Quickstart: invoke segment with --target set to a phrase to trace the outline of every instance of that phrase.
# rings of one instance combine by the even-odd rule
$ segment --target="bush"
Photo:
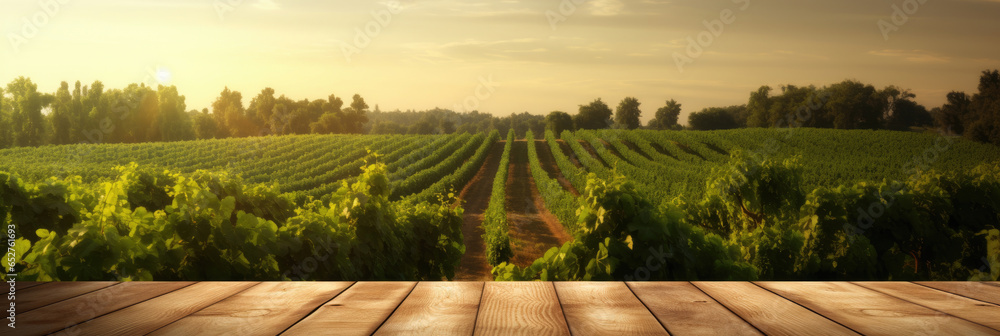
[[[461,232],[461,209],[439,204],[419,203],[400,206],[389,202],[389,184],[383,164],[368,165],[354,184],[344,183],[327,204],[314,200],[299,208],[288,208],[289,200],[278,195],[272,187],[247,187],[227,174],[199,171],[189,175],[167,172],[152,174],[141,172],[134,164],[120,169],[119,179],[101,184],[98,192],[88,192],[76,178],[23,188],[17,179],[4,174],[2,210],[5,224],[22,222],[21,206],[51,194],[74,220],[70,227],[62,229],[62,218],[40,219],[35,227],[22,226],[21,230],[37,228],[35,240],[26,235],[16,240],[17,259],[12,264],[4,258],[4,267],[14,266],[22,280],[266,280],[299,279],[341,280],[356,279],[387,279],[394,280],[451,278],[464,250]],[[48,185],[60,186],[57,193],[44,191]],[[169,201],[157,192],[166,189]],[[257,216],[270,208],[277,211]]]

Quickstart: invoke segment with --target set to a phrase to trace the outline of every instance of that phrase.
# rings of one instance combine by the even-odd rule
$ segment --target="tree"
[[[185,114],[186,106],[185,97],[179,94],[176,86],[171,86],[167,87],[162,85],[158,87],[159,109],[159,118],[158,122],[162,141],[171,141],[190,140],[195,136],[191,130],[190,119]]]
[[[37,85],[32,82],[29,78],[23,77],[19,77],[7,85],[7,91],[11,95],[10,99],[11,115],[10,124],[13,135],[14,144],[18,146],[38,146],[43,143],[45,126],[44,123],[45,118],[41,112],[44,105],[44,98],[37,90]]]
[[[359,94],[354,94],[352,103],[349,108],[345,109],[343,120],[343,128],[345,133],[354,134],[358,134],[362,133],[364,124],[368,122],[367,116],[365,115],[369,106]]]
[[[953,134],[963,134],[966,119],[969,118],[971,107],[971,100],[969,96],[963,92],[953,91],[947,94],[947,103],[942,106],[939,113],[935,117],[938,126],[944,128]]]
[[[270,117],[270,121],[269,122],[271,134],[280,135],[289,134],[291,129],[287,126],[290,122],[292,109],[295,108],[295,102],[283,95],[276,99],[274,107]]]
[[[52,105],[52,111],[50,117],[53,132],[51,142],[58,145],[71,143],[71,115],[73,107],[73,96],[70,94],[68,82],[63,81],[60,86],[55,95],[55,99]]]
[[[102,123],[105,131],[110,126],[112,120],[107,118],[109,105],[104,97],[104,84],[100,81],[94,81],[88,88],[80,89],[79,80],[74,91],[71,128],[73,136],[71,137],[73,142],[83,142],[87,141],[86,132],[102,132]],[[77,95],[77,91],[81,91],[78,99]]]
[[[618,105],[615,112],[615,123],[617,128],[631,129],[635,129],[641,126],[640,120],[641,114],[640,106],[641,104],[635,97],[626,97]]]
[[[612,123],[611,117],[613,113],[609,107],[599,98],[587,105],[580,105],[579,112],[574,118],[575,127],[578,129],[607,129]]]
[[[85,111],[83,104],[83,96],[81,83],[78,79],[75,83],[71,98],[71,103],[67,106],[69,110],[70,127],[69,136],[71,142],[79,142],[84,141],[84,132],[87,130],[89,121],[88,116],[89,109]],[[63,100],[59,98],[57,92],[57,100]]]
[[[977,92],[972,98],[972,108],[974,111],[977,119],[992,119],[1000,116],[1000,70],[987,71],[982,72]]]
[[[972,140],[1000,145],[1000,71],[996,70],[988,71],[982,73],[977,93],[972,98],[970,104],[971,114],[964,120],[966,131],[966,137]]]
[[[345,115],[342,109],[343,103],[342,99],[330,94],[327,100],[319,100],[313,101],[310,105],[310,114],[314,114],[318,113],[317,120],[309,125],[312,133],[325,134],[338,133],[345,133],[344,125]]]
[[[456,129],[454,121],[448,119],[442,118],[441,119],[439,123],[439,129],[441,134],[450,134],[455,133]]]
[[[311,130],[310,125],[312,121],[310,111],[305,107],[298,107],[292,111],[289,120],[287,131],[285,134],[309,134]]]
[[[733,107],[725,108],[717,107],[703,109],[701,112],[690,113],[688,123],[691,128],[695,130],[708,130],[731,129],[740,127],[733,113]]]
[[[343,100],[341,98],[337,97],[333,94],[328,95],[328,103],[326,113],[343,113],[342,108],[344,104]]]
[[[925,127],[934,125],[934,119],[925,107],[911,100],[906,99],[893,102],[892,114],[886,121],[886,128],[893,130],[907,130],[911,127]]]
[[[655,116],[648,124],[649,129],[662,130],[675,129],[679,128],[678,122],[681,111],[681,104],[672,99],[665,102],[665,106],[660,108],[656,112]]]
[[[885,102],[881,94],[871,85],[866,85],[856,81],[847,80],[843,82],[832,85],[827,89],[831,94],[826,104],[827,111],[833,118],[833,127],[840,129],[878,129],[882,124],[882,117],[885,110]]]
[[[410,126],[407,131],[408,134],[420,134],[424,135],[429,134],[434,134],[436,129],[433,123],[425,119],[423,119]]]
[[[770,104],[771,106],[769,95],[772,87],[766,86],[761,86],[758,90],[751,93],[747,107],[749,115],[747,122],[747,127],[770,127],[773,125],[769,120]]]
[[[141,84],[138,88],[139,105],[134,118],[134,122],[128,138],[128,142],[136,143],[139,142],[154,142],[162,140],[162,136],[160,124],[160,102],[158,93],[151,88]]]
[[[545,119],[546,125],[546,129],[551,130],[556,134],[561,134],[565,130],[573,131],[573,118],[568,113],[560,111],[553,111],[548,114]]]
[[[0,148],[6,148],[12,146],[11,139],[11,127],[8,122],[7,110],[6,106],[4,89],[0,86]]]
[[[407,129],[398,123],[391,121],[379,121],[374,124],[370,133],[371,134],[405,134]]]
[[[247,116],[250,121],[256,128],[255,135],[262,135],[266,133],[265,131],[270,129],[270,121],[274,108],[276,102],[274,89],[267,87],[251,100],[249,108],[247,110]]]
[[[195,112],[196,113],[193,117],[194,131],[197,139],[210,139],[215,138],[218,134],[217,126],[214,117],[210,115],[208,109],[206,108],[199,113]]]
[[[972,140],[987,143],[991,143],[1000,146],[1000,118],[991,118],[989,119],[984,119],[978,120],[969,126],[966,130],[965,137]]]
[[[243,137],[257,134],[252,127],[247,127],[250,121],[246,119],[245,112],[242,102],[242,96],[240,92],[231,90],[225,87],[218,98],[212,104],[212,112],[219,130],[218,138],[235,137]]]
[[[341,133],[341,119],[339,113],[324,113],[319,119],[319,120],[310,124],[310,129],[311,133],[322,134]]]

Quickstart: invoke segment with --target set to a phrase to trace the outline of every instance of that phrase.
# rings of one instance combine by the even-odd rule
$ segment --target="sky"
[[[746,104],[750,92],[763,85],[829,85],[849,78],[880,87],[895,85],[915,92],[917,101],[931,108],[943,104],[948,91],[975,92],[980,72],[1000,67],[1000,0],[857,0],[835,1],[803,0],[402,0],[398,1],[214,0],[52,0],[30,1],[0,0],[0,84],[27,75],[45,92],[55,92],[61,81],[90,83],[97,79],[112,89],[135,83],[176,85],[191,109],[207,108],[225,87],[242,92],[245,103],[267,86],[294,99],[324,99],[331,93],[345,98],[360,93],[370,105],[384,110],[446,108],[462,111],[478,110],[500,116],[523,112],[542,114],[557,110],[575,113],[579,106],[600,97],[613,108],[626,96],[640,99],[644,123],[670,98],[683,104],[682,123],[688,113],[707,107]]]

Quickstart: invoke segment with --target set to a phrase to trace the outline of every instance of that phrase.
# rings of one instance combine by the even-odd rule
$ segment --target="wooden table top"
[[[1000,283],[994,282],[54,282],[16,284],[16,329],[5,328],[4,335],[222,335],[511,335],[828,335],[1000,335]]]

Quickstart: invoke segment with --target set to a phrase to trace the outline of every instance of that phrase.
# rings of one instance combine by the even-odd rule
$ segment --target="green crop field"
[[[488,263],[493,269],[488,276],[499,280],[720,279],[893,279],[997,279],[1000,262],[1000,147],[930,133],[802,128],[711,131],[599,130],[537,134],[515,139],[512,132],[503,140],[499,134],[405,135],[309,135],[236,138],[162,143],[71,145],[0,149],[0,217],[9,228],[18,258],[3,261],[24,279],[53,280],[150,279],[436,279],[462,277],[464,263]],[[570,239],[546,246],[526,264],[512,264],[512,256],[530,250],[530,235],[513,233],[534,231],[511,219],[523,213],[549,214]],[[537,199],[544,209],[511,208],[515,198]],[[513,143],[526,141],[527,151],[511,151]],[[531,189],[513,188],[519,183],[530,184]]]

